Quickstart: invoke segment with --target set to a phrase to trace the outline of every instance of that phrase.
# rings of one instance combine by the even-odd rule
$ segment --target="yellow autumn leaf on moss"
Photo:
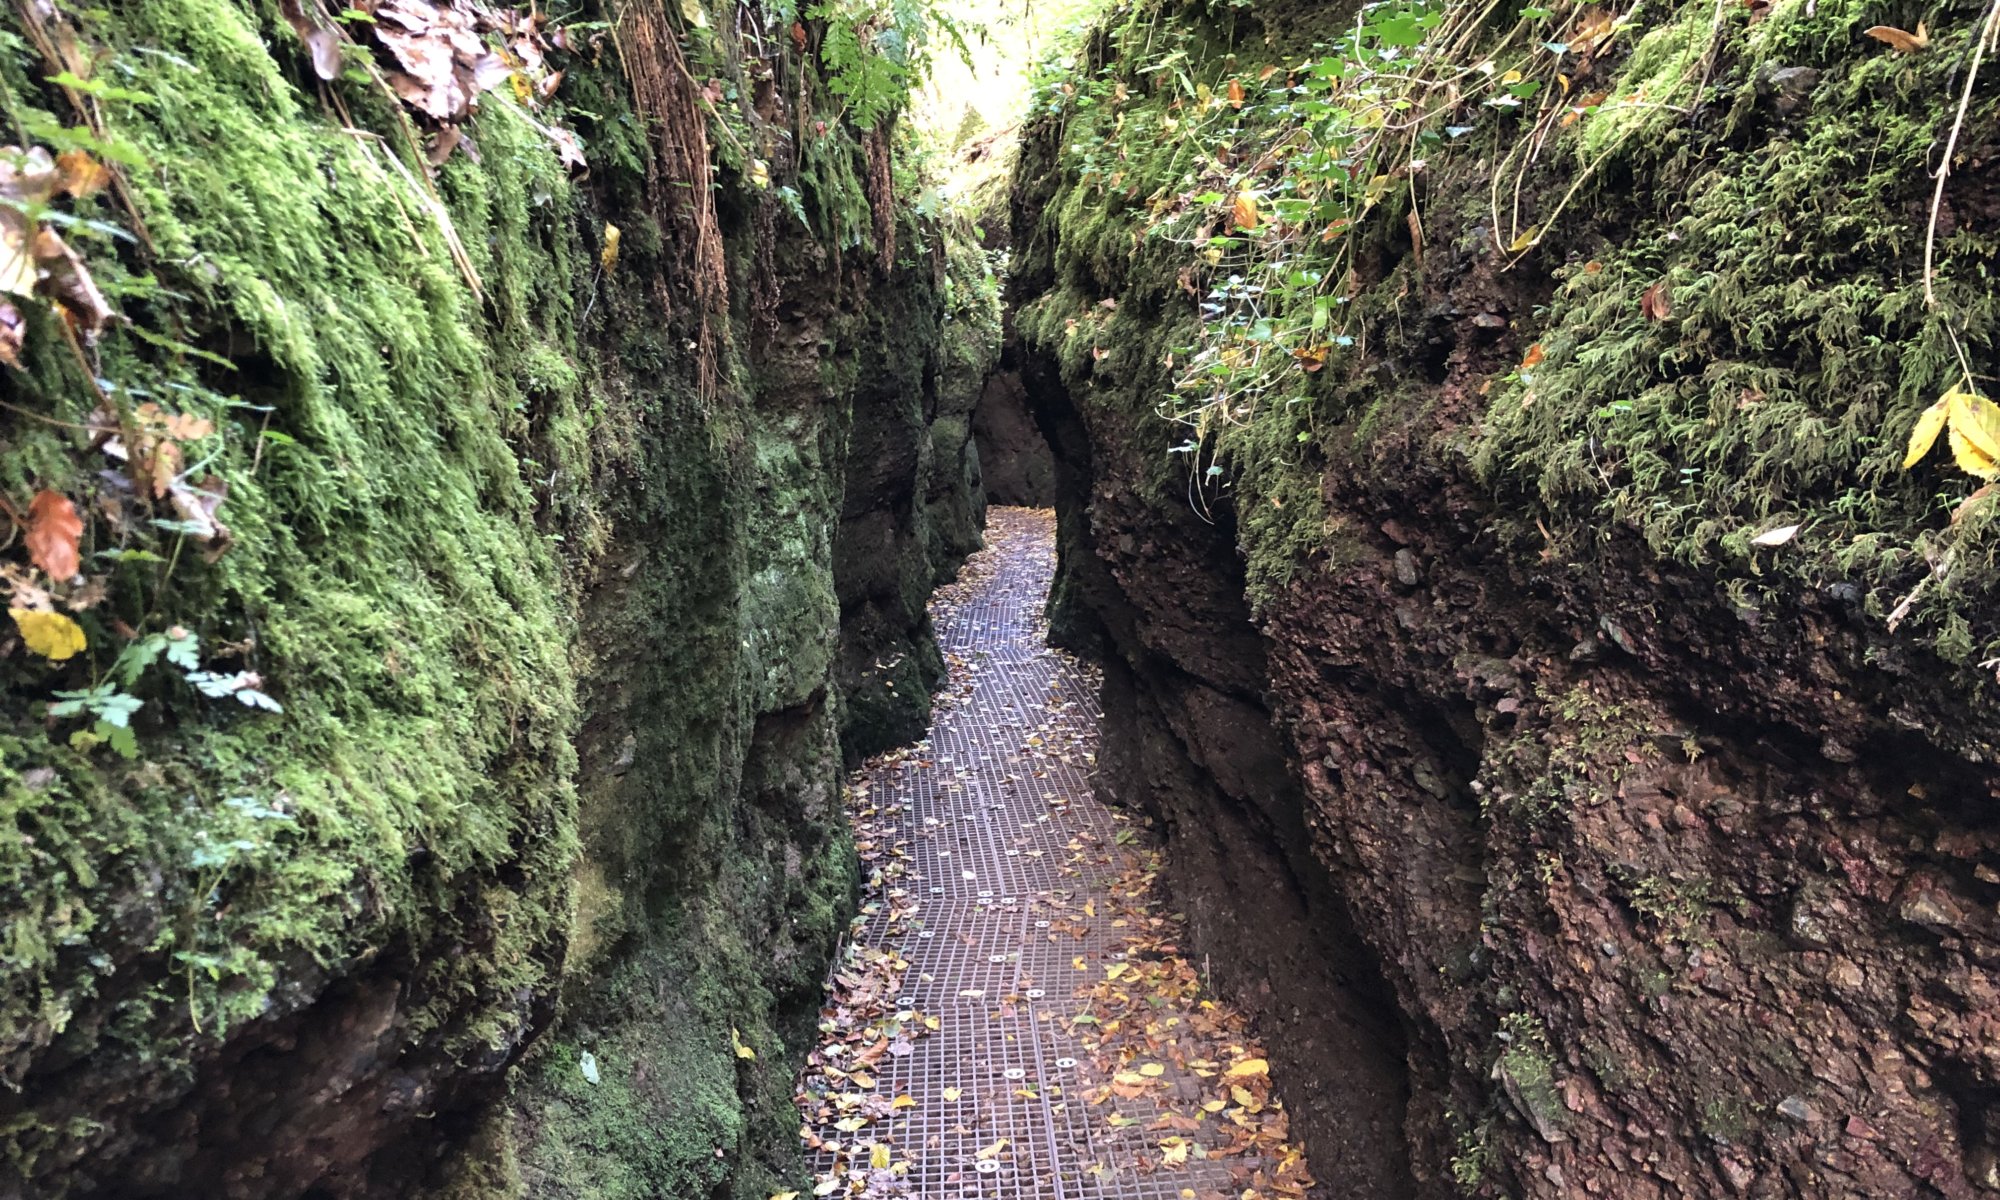
[[[741,1039],[740,1034],[736,1028],[732,1026],[731,1033],[731,1039],[735,1054],[739,1058],[753,1061],[757,1057],[756,1052]]]
[[[1948,415],[1948,405],[1946,399],[1941,399],[1924,410],[1911,434],[1903,466],[1906,470],[1912,467],[1928,453],[1945,427]]]
[[[1956,464],[1968,473],[1989,480],[2000,477],[2000,406],[1985,398],[1962,390],[1955,386],[1921,414],[1912,432],[1904,462],[1905,469],[1911,468],[1929,453],[1940,433],[1948,431],[1948,440]]]
[[[10,613],[25,644],[30,651],[54,662],[64,661],[85,649],[87,641],[84,631],[74,620],[60,613],[11,608]]]

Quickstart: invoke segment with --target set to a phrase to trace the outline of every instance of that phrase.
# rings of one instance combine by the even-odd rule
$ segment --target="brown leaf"
[[[1232,108],[1241,110],[1247,97],[1241,81],[1233,78],[1229,81],[1227,90],[1228,102]]]
[[[1670,318],[1672,314],[1671,292],[1668,282],[1662,279],[1646,289],[1641,298],[1641,313],[1647,320],[1664,321]]]
[[[59,190],[73,197],[85,198],[106,187],[111,179],[110,171],[86,151],[76,149],[65,152],[57,157],[55,164],[55,184]]]
[[[24,347],[26,328],[25,317],[9,302],[0,299],[0,362],[17,369],[21,367],[20,355]]]
[[[116,315],[95,284],[81,258],[53,230],[44,228],[36,232],[33,242],[33,254],[41,274],[38,290],[62,306],[76,321],[86,336],[95,337]]]
[[[183,464],[183,453],[179,442],[166,438],[157,445],[149,463],[150,484],[155,498],[164,498],[173,487]]]
[[[1237,193],[1232,205],[1232,215],[1236,227],[1242,230],[1253,230],[1259,227],[1260,219],[1257,199],[1254,193],[1246,190]]]
[[[438,131],[426,153],[426,158],[429,164],[434,167],[441,166],[458,146],[463,137],[462,127],[448,124]]]
[[[30,204],[44,203],[53,198],[58,188],[58,174],[56,164],[46,149],[37,145],[23,152],[17,145],[0,148],[0,195]]]
[[[331,81],[338,78],[343,66],[340,35],[332,29],[316,28],[305,34],[303,39],[310,56],[315,75],[322,81]]]
[[[1520,364],[1520,370],[1531,370],[1545,360],[1545,353],[1541,343],[1535,343],[1529,347]]]
[[[1925,50],[1929,43],[1924,23],[1919,21],[1915,34],[1890,26],[1874,26],[1863,31],[1865,35],[1886,44],[1899,53],[1916,53]]]
[[[80,569],[79,545],[83,530],[83,524],[73,503],[60,493],[43,489],[36,495],[29,508],[25,544],[32,562],[58,581],[65,581],[75,576]]]

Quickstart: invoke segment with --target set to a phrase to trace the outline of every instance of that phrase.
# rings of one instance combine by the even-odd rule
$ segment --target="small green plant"
[[[963,56],[970,57],[964,31],[943,7],[930,0],[823,0],[807,9],[807,18],[826,22],[826,31],[819,55],[830,75],[826,86],[843,101],[847,114],[859,128],[872,129],[901,108],[926,76],[938,41],[943,41]]]

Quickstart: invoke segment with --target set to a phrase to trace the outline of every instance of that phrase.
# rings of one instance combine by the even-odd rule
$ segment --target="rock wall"
[[[1034,421],[1018,370],[1004,369],[995,372],[986,382],[973,413],[973,430],[979,451],[988,503],[1011,506],[1050,507],[1055,495],[1054,458]]]
[[[765,1196],[802,1185],[790,1091],[826,957],[851,905],[855,863],[838,817],[844,590],[836,552],[857,488],[924,495],[938,535],[906,504],[885,533],[933,579],[954,548],[976,543],[979,496],[962,435],[932,474],[856,435],[857,412],[910,380],[875,337],[889,296],[913,330],[901,352],[959,363],[922,340],[953,312],[931,252],[955,234],[905,218],[900,257],[877,242],[895,200],[869,187],[869,140],[837,120],[807,46],[649,3],[589,14],[547,46],[551,71],[493,94],[446,132],[383,82],[399,68],[356,26],[229,0],[167,0],[108,11],[10,13],[0,72],[17,133],[112,164],[116,182],[54,203],[72,247],[122,317],[96,334],[43,301],[57,282],[15,299],[26,341],[0,423],[0,492],[20,522],[42,492],[74,502],[82,529],[78,580],[52,580],[44,540],[4,550],[13,609],[63,615],[88,648],[65,656],[28,637],[0,645],[8,708],[0,739],[0,1197]],[[895,636],[933,657],[920,610]],[[70,67],[95,79],[67,91],[47,80]]]
[[[1994,325],[1969,283],[1991,267],[1990,243],[1950,232],[1990,205],[1991,83],[1984,80],[1941,217],[1937,310],[1922,303],[1930,181],[1921,165],[1952,114],[1934,98],[1982,14],[1964,7],[1929,14],[1941,56],[1897,54],[1862,36],[1858,10],[1780,5],[1766,13],[1653,12],[1565,81],[1582,94],[1630,95],[1672,64],[1704,66],[1699,102],[1625,139],[1593,134],[1594,113],[1552,125],[1515,201],[1533,246],[1495,235],[1490,177],[1519,132],[1466,109],[1467,149],[1433,148],[1414,205],[1390,198],[1355,235],[1348,347],[1192,457],[1156,408],[1197,335],[1208,278],[1182,245],[1146,236],[1164,178],[1145,175],[1150,122],[1195,120],[1162,73],[1137,70],[1115,23],[1088,46],[1077,77],[1103,80],[1094,109],[1060,103],[1027,135],[1014,198],[1018,348],[1039,424],[1055,446],[1064,561],[1051,626],[1108,656],[1105,788],[1154,813],[1169,833],[1176,886],[1220,981],[1262,1008],[1278,1070],[1329,1194],[1349,1196],[1970,1197],[1999,1189],[1990,1029],[2000,852],[1994,795],[1990,514],[1963,474],[1899,461],[1916,413],[1954,383],[1953,337],[1975,364],[1991,360]],[[1187,72],[1216,98],[1325,29],[1294,5],[1170,17]]]

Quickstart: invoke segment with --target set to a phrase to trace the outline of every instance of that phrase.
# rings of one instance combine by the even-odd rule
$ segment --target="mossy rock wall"
[[[643,23],[727,96],[702,122],[727,280],[705,283],[694,255],[706,220],[660,147],[690,134],[633,87],[634,9],[576,15],[577,47],[554,99],[530,114],[503,88],[465,128],[479,156],[454,155],[428,177],[412,120],[349,45],[342,77],[323,85],[278,7],[217,0],[149,0],[65,17],[120,95],[91,102],[130,156],[123,187],[77,203],[68,236],[128,320],[85,348],[95,389],[44,306],[30,304],[26,367],[0,381],[0,488],[19,512],[39,488],[74,496],[85,517],[84,562],[109,595],[79,618],[91,648],[62,664],[7,646],[0,767],[0,1196],[186,1196],[765,1195],[800,1183],[790,1072],[809,1035],[822,966],[851,904],[856,869],[838,809],[841,618],[833,551],[848,487],[857,378],[895,374],[869,335],[888,276],[872,243],[859,138],[819,105],[812,69],[780,37],[766,60],[659,7]],[[226,485],[227,551],[146,519],[161,512],[123,493],[90,434],[98,391],[122,414],[148,401],[216,424],[187,454]],[[190,630],[210,671],[254,671],[282,714],[198,695],[162,662],[136,676],[133,757],[72,734],[89,723],[43,716],[52,693],[101,683],[130,636]],[[0,21],[0,77],[17,130],[77,125],[26,25]],[[945,318],[936,287],[903,303],[918,338]],[[566,170],[540,124],[575,131],[589,174]],[[937,571],[912,524],[924,587]],[[641,73],[677,82],[679,61]]]
[[[1197,941],[1260,1008],[1318,1175],[1340,1195],[1973,1196],[2000,1186],[2000,1115],[1979,1028],[1996,980],[1993,623],[1991,503],[1941,457],[1906,473],[1900,460],[1916,414],[1961,377],[1954,336],[1976,376],[1990,368],[1991,178],[1997,83],[1988,71],[1963,93],[1979,7],[1907,10],[1783,4],[1646,8],[1567,82],[1580,95],[1665,97],[1666,80],[1699,79],[1690,94],[1547,127],[1470,107],[1354,231],[1353,274],[1337,280],[1353,340],[1189,455],[1186,431],[1157,416],[1199,334],[1210,277],[1190,246],[1148,234],[1155,211],[1185,199],[1165,121],[1193,119],[1164,54],[1217,104],[1321,54],[1354,16],[1287,5],[1118,9],[1025,138],[1014,198],[1018,348],[1030,402],[1056,450],[1063,567],[1051,623],[1066,638],[1108,649],[1106,789],[1162,818]],[[1938,223],[1935,309],[1923,297],[1935,154],[1962,93],[1972,98]],[[1285,883],[1264,924],[1300,921],[1310,938],[1244,932],[1245,874]],[[1922,16],[1933,46],[1898,54],[1861,31]],[[1361,1053],[1329,1053],[1372,1007],[1394,1018]],[[1466,43],[1467,66],[1515,27],[1507,10]],[[1253,164],[1276,139],[1253,127],[1230,162]],[[1289,788],[1260,775],[1266,746],[1289,764]]]

